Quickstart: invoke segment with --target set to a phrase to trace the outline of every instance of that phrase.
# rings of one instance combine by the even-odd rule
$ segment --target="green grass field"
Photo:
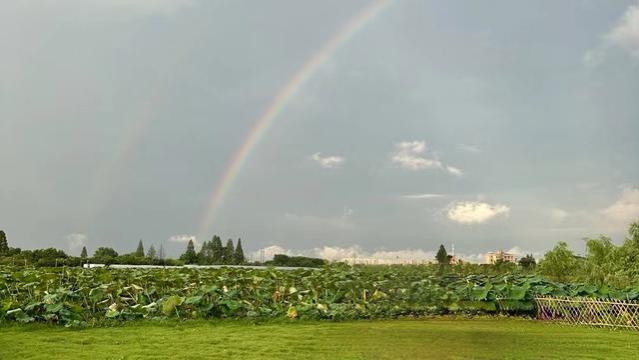
[[[0,328],[0,359],[29,359],[33,358],[52,359],[203,359],[484,359],[565,359],[569,358],[590,359],[636,359],[639,353],[639,334],[634,332],[559,326],[530,320],[501,318],[457,319],[442,319],[338,322],[269,322],[254,324],[243,321],[197,321],[160,323],[154,322],[136,322],[118,327],[103,327],[76,330],[42,325],[13,325]]]

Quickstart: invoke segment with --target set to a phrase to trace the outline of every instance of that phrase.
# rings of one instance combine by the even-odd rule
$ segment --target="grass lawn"
[[[117,327],[90,328],[77,330],[43,325],[13,325],[0,327],[0,359],[73,359],[293,359],[505,359],[566,359],[570,358],[589,359],[636,359],[639,355],[639,334],[634,332],[559,326],[530,320],[499,318],[457,319],[441,319],[338,322],[269,322],[254,324],[243,321],[136,322]]]

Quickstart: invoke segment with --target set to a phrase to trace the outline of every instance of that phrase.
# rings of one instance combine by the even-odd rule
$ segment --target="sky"
[[[27,249],[53,246],[77,255],[83,245],[91,251],[108,245],[123,253],[134,251],[140,238],[177,256],[191,238],[199,245],[213,235],[241,240],[250,254],[281,252],[325,257],[431,258],[441,243],[471,261],[494,249],[541,255],[559,241],[565,241],[577,252],[584,252],[584,237],[611,236],[616,243],[623,241],[629,223],[639,218],[639,2],[631,1],[369,1],[119,0],[1,1],[0,7],[0,229],[5,229],[11,246]]]

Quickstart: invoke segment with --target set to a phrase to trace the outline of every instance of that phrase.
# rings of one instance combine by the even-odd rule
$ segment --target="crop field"
[[[259,359],[280,358],[319,359],[511,358],[515,359],[565,358],[580,354],[580,358],[633,358],[639,345],[639,336],[634,332],[559,326],[530,318],[534,315],[534,297],[538,295],[583,296],[635,299],[639,294],[635,289],[613,290],[606,287],[553,283],[533,275],[467,276],[440,273],[436,267],[363,267],[329,266],[318,270],[292,270],[228,268],[216,269],[108,269],[1,267],[0,275],[0,358],[169,358],[200,358]]]
[[[532,315],[534,311],[533,297],[537,295],[590,296],[635,299],[639,297],[638,289],[615,290],[588,285],[552,283],[536,276],[509,275],[495,276],[463,276],[451,274],[441,275],[431,267],[399,267],[355,268],[343,266],[332,266],[319,270],[304,270],[286,271],[230,268],[216,269],[95,269],[65,268],[0,268],[0,322],[38,322],[71,326],[87,326],[141,319],[279,318],[348,320],[411,317],[438,314],[491,314],[500,313]]]

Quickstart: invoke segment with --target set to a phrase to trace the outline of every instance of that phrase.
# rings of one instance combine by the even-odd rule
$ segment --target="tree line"
[[[435,256],[440,270],[464,274],[481,274],[492,275],[522,272],[539,274],[551,280],[562,282],[579,282],[616,287],[623,287],[639,284],[639,221],[630,224],[628,234],[622,244],[616,246],[609,237],[603,236],[592,239],[584,239],[586,243],[586,253],[582,256],[576,255],[565,242],[560,242],[551,250],[547,252],[538,264],[532,255],[523,256],[517,263],[499,261],[494,264],[451,263],[452,256],[448,255],[443,244]],[[157,251],[152,245],[146,252],[141,239],[134,252],[120,255],[111,247],[99,247],[90,258],[87,249],[83,247],[80,257],[69,256],[63,251],[55,248],[28,250],[10,247],[5,232],[0,229],[0,264],[48,266],[79,266],[83,263],[171,265],[193,264],[210,265],[215,264],[226,265],[247,264],[240,239],[235,243],[229,239],[224,247],[219,236],[215,236],[209,241],[203,243],[198,252],[192,240],[187,243],[186,249],[179,259],[166,259],[162,245]],[[320,259],[276,255],[274,259],[265,264],[277,266],[301,266],[316,267],[324,265],[327,261]]]
[[[244,252],[241,238],[234,242],[231,238],[223,245],[220,236],[216,235],[209,241],[205,241],[197,252],[193,239],[188,241],[185,251],[177,259],[167,258],[162,244],[157,250],[153,244],[146,251],[143,241],[139,240],[137,246],[133,252],[121,254],[111,247],[98,247],[91,257],[86,246],[82,247],[80,256],[70,256],[63,251],[55,248],[28,250],[9,247],[5,232],[0,229],[0,265],[28,265],[48,267],[59,266],[80,266],[84,263],[138,265],[152,265],[175,266],[187,264],[210,265],[244,265],[249,263]],[[326,260],[299,256],[289,256],[277,254],[273,259],[262,264],[270,266],[307,267],[320,267],[326,264]],[[253,262],[254,265],[263,265],[257,262]]]
[[[129,253],[121,254],[111,247],[98,247],[91,257],[86,246],[82,247],[80,256],[70,256],[62,250],[53,248],[29,250],[23,250],[19,248],[10,247],[5,232],[0,229],[0,265],[30,265],[50,267],[57,266],[80,266],[85,263],[140,265],[158,265],[171,266],[187,264],[195,264],[210,265],[214,264],[225,265],[239,265],[247,263],[240,238],[235,245],[229,238],[226,245],[222,246],[221,238],[217,235],[213,237],[211,241],[204,242],[199,252],[195,252],[195,245],[191,239],[188,243],[185,252],[177,259],[167,258],[163,244],[157,250],[153,244],[145,251],[144,242],[140,239],[134,251]]]
[[[222,245],[222,241],[220,237],[216,235],[209,241],[205,241],[198,252],[195,251],[195,246],[193,240],[188,241],[186,250],[179,258],[186,264],[213,265],[241,265],[246,263],[246,260],[242,245],[241,239],[238,239],[235,246],[232,239],[228,239],[225,246]]]

